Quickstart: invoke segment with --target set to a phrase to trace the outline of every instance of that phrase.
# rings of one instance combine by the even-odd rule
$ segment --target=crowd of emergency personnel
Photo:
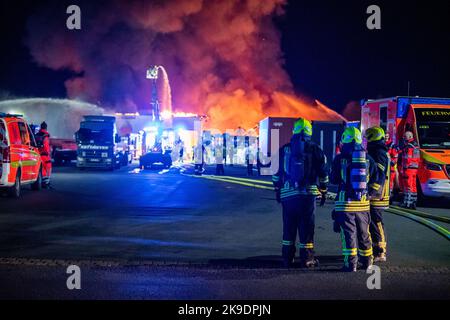
[[[314,240],[316,197],[321,196],[325,199],[329,183],[338,186],[333,210],[331,214],[333,221],[333,230],[340,235],[344,262],[343,271],[354,272],[358,268],[367,269],[375,262],[386,262],[387,243],[383,219],[383,211],[389,207],[392,193],[402,184],[403,196],[402,206],[415,209],[417,199],[416,178],[419,161],[419,150],[411,131],[406,131],[399,146],[393,144],[390,138],[381,127],[370,127],[364,133],[368,146],[363,148],[363,136],[357,127],[346,127],[342,135],[339,152],[329,166],[323,151],[318,145],[311,141],[312,133],[312,125],[307,119],[298,119],[294,126],[293,135],[289,143],[281,147],[278,154],[279,165],[278,170],[272,177],[278,202],[282,205],[283,222],[282,251],[283,263],[285,267],[292,267],[298,246],[301,267],[315,267],[320,263],[314,255]]]

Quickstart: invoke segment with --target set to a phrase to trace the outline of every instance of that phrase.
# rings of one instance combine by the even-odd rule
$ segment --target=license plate
[[[93,158],[95,159],[90,159],[90,162],[100,162],[100,159],[97,159]]]

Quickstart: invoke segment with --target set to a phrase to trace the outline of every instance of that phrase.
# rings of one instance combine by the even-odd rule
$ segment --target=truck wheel
[[[21,194],[21,172],[22,171],[18,170],[16,177],[14,186],[10,187],[8,191],[8,193],[11,198],[19,198]]]
[[[42,189],[42,168],[40,168],[39,171],[38,176],[35,182],[31,185],[31,189],[35,191],[38,191]]]

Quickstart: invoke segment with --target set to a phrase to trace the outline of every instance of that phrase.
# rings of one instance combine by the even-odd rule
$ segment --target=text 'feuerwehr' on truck
[[[119,136],[116,127],[116,119],[112,116],[101,116],[84,116],[83,120],[80,124],[80,128],[75,134],[77,145],[77,167],[82,168],[103,168],[113,170],[121,166],[128,165],[131,161],[131,156],[129,151],[128,138]]]

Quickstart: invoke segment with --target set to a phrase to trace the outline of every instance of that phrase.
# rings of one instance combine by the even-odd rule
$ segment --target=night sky
[[[285,66],[294,84],[296,91],[317,99],[339,111],[343,109],[348,102],[365,98],[374,98],[407,94],[407,81],[411,81],[411,94],[423,96],[450,97],[450,1],[419,1],[298,1],[290,1],[285,9],[287,14],[275,20],[282,36],[282,49],[285,55]],[[54,71],[34,64],[23,42],[27,19],[43,1],[20,1],[0,0],[0,30],[2,42],[0,57],[0,97],[8,93],[15,96],[24,96],[65,97],[64,81],[73,75],[68,71]],[[371,4],[378,4],[382,9],[382,30],[371,31],[366,28],[366,7]]]

